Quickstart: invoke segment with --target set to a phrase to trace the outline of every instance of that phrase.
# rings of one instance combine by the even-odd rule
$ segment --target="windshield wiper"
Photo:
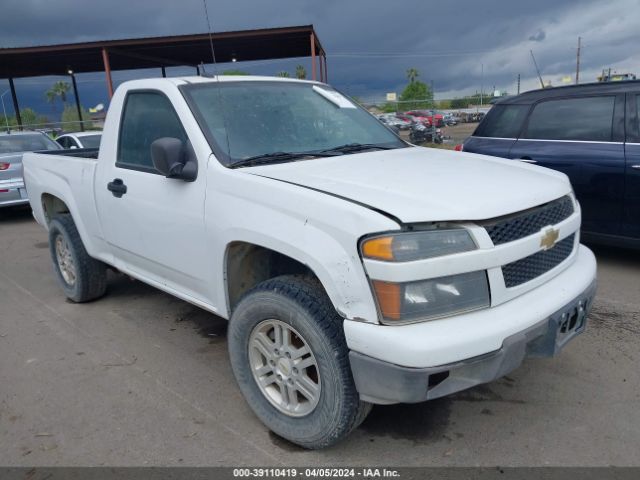
[[[315,152],[311,151],[309,152],[274,152],[252,156],[238,161],[230,165],[230,168],[235,168],[271,164],[296,160],[312,157],[324,157],[335,156],[335,154],[328,152]]]
[[[382,150],[394,149],[398,147],[392,146],[387,146],[375,144],[350,143],[319,151],[322,153],[329,153],[333,152],[340,153],[349,153],[375,149]]]

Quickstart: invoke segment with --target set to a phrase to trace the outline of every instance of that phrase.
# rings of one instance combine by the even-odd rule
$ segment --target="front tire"
[[[71,215],[66,214],[58,216],[51,220],[49,227],[49,246],[56,276],[67,297],[74,302],[80,303],[89,301],[102,296],[106,290],[106,268],[105,264],[89,256],[81,239]]]
[[[370,404],[360,401],[351,373],[342,322],[318,281],[309,276],[280,276],[261,283],[243,297],[234,311],[229,325],[228,342],[231,363],[235,377],[249,405],[262,422],[275,433],[305,448],[322,448],[334,444],[347,435],[365,419],[371,408]]]

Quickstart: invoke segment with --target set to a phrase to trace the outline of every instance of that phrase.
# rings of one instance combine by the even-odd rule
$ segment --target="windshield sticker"
[[[327,90],[318,86],[312,86],[313,90],[328,100],[336,105],[340,108],[357,108],[354,104],[342,95],[336,91],[332,90]]]

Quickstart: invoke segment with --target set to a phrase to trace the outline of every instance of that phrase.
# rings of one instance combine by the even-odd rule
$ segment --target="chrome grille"
[[[573,203],[569,195],[534,208],[514,214],[484,222],[482,224],[488,233],[494,244],[498,245],[516,240],[533,234],[540,231],[544,227],[550,225],[554,225],[569,217],[574,211]]]
[[[575,233],[558,242],[552,249],[544,250],[508,264],[501,266],[505,284],[507,288],[514,287],[529,281],[545,273],[558,265],[568,258],[573,250]]]

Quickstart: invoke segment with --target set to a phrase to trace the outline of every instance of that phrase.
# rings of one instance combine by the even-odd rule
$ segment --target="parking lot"
[[[227,358],[224,320],[122,275],[111,275],[107,296],[96,302],[80,305],[66,301],[52,274],[46,232],[32,220],[29,209],[0,211],[0,461],[4,465],[351,465],[583,465],[637,465],[640,461],[640,368],[640,252],[595,247],[599,263],[599,294],[586,331],[555,359],[531,359],[504,379],[445,398],[417,405],[377,406],[362,426],[341,444],[322,451],[305,451],[271,434],[252,414],[236,387]]]

